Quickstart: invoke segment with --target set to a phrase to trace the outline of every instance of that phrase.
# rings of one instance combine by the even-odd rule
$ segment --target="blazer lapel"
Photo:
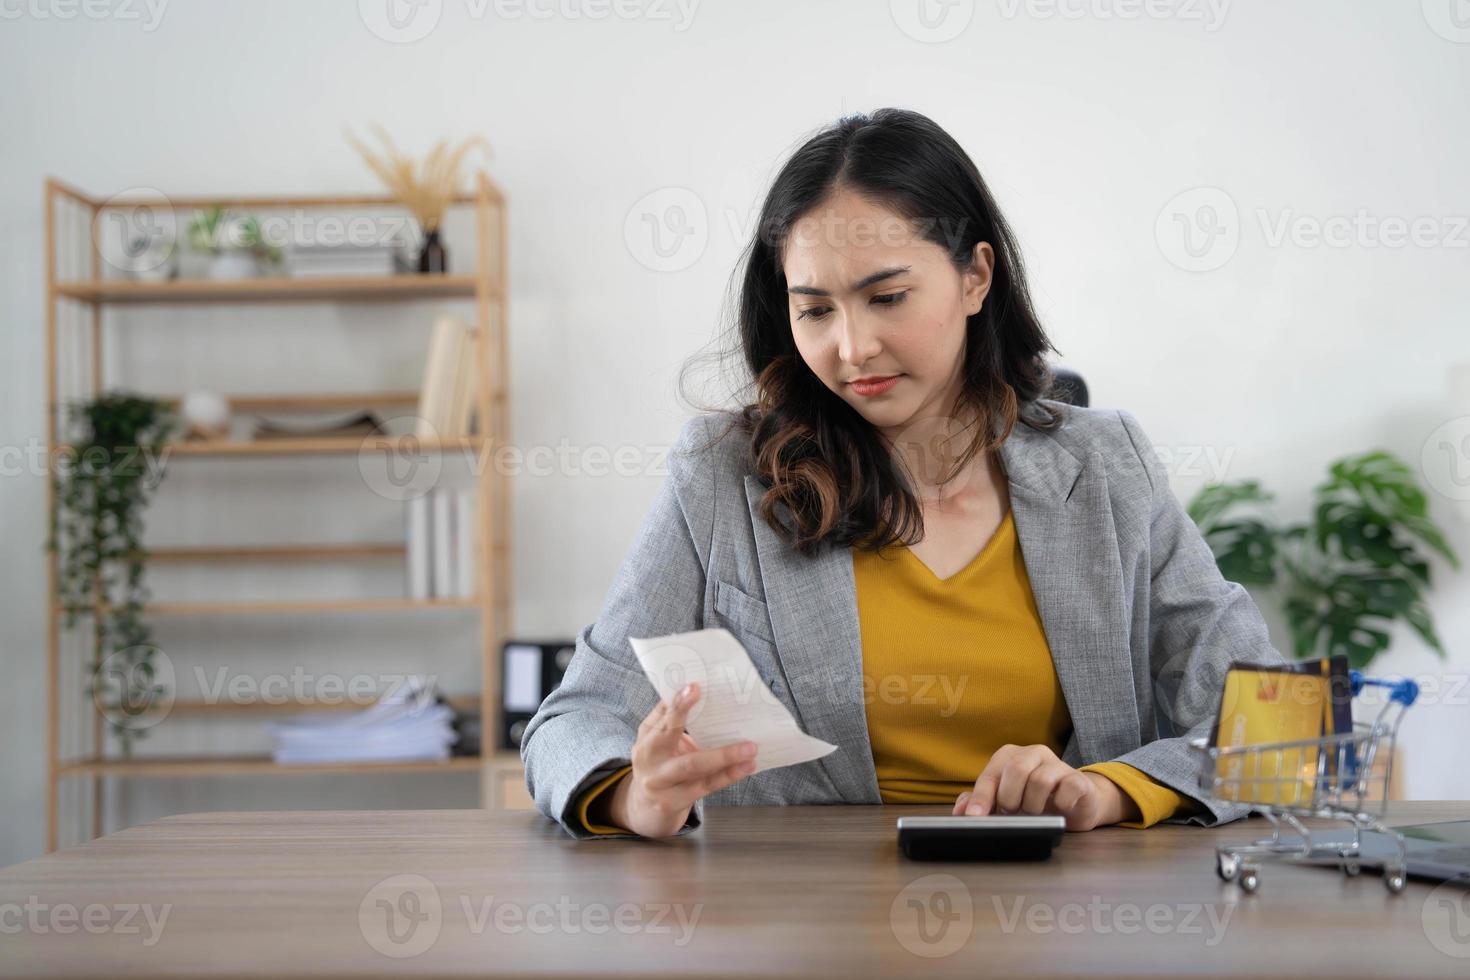
[[[1049,435],[1018,423],[1001,448],[1013,515],[1028,575],[1074,729],[1062,759],[1072,765],[1113,758],[1137,746],[1138,717],[1131,673],[1122,571],[1101,455],[1095,453],[1081,461]],[[863,663],[851,549],[824,546],[808,558],[795,551],[767,524],[758,507],[767,487],[753,474],[744,479],[766,601],[782,669],[803,731],[839,746],[838,750],[818,761],[847,804],[881,803],[867,727],[862,678]],[[790,515],[782,505],[777,516],[786,523]]]
[[[779,658],[801,727],[810,735],[837,745],[838,749],[818,761],[847,804],[881,803],[868,735],[862,685],[862,658],[851,549],[824,546],[809,557],[800,554],[777,535],[760,513],[759,503],[767,488],[756,476],[745,476],[745,490],[753,524],[762,581]],[[789,526],[789,511],[779,507],[779,518]]]
[[[1097,452],[1080,461],[1051,435],[1018,423],[1000,450],[1007,474],[1012,509],[1028,577],[1073,725],[1073,733],[1062,759],[1074,766],[1113,758],[1137,746],[1139,723],[1131,667],[1124,583],[1103,460]]]

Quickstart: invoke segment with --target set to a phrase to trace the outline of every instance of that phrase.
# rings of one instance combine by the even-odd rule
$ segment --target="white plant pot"
[[[248,252],[236,250],[226,250],[215,255],[210,263],[207,274],[210,279],[220,280],[250,278],[258,275],[258,264],[255,256]]]
[[[181,279],[202,279],[208,277],[213,258],[210,254],[186,248],[180,251],[178,257],[178,274]]]

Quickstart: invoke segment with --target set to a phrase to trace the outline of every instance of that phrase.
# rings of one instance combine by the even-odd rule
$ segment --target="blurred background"
[[[559,652],[592,619],[667,469],[661,457],[690,411],[675,391],[680,364],[718,336],[730,277],[775,169],[813,131],[847,113],[898,104],[930,115],[970,152],[1022,242],[1044,324],[1097,405],[1134,412],[1223,560],[1253,590],[1282,652],[1340,644],[1373,673],[1412,675],[1425,690],[1402,730],[1399,793],[1410,798],[1466,798],[1470,774],[1453,748],[1470,738],[1470,611],[1461,559],[1470,555],[1470,222],[1464,94],[1470,87],[1470,10],[1462,0],[947,0],[380,0],[230,4],[193,0],[0,0],[1,523],[6,558],[0,595],[0,865],[168,813],[209,809],[523,805],[511,728],[554,677]],[[55,498],[73,516],[112,490],[140,516],[149,590],[99,610],[110,643],[98,658],[87,561],[48,577],[48,440],[106,443],[99,420],[156,448],[137,480],[75,470]],[[1285,565],[1294,524],[1336,551],[1336,565],[1300,576]],[[397,158],[420,193],[454,184],[456,200],[403,207]],[[477,451],[490,436],[518,450],[487,469]],[[365,727],[343,730],[360,708],[386,697]],[[372,754],[378,736],[411,750]],[[52,434],[47,400],[63,406]]]

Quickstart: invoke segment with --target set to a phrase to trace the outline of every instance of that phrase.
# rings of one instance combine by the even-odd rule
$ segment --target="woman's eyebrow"
[[[850,291],[856,292],[875,284],[910,271],[909,265],[901,267],[891,267],[872,273],[849,287]],[[788,294],[794,294],[820,296],[832,295],[826,290],[811,286],[792,286],[788,288]]]

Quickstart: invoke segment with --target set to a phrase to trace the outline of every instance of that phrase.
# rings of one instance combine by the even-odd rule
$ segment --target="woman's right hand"
[[[744,741],[713,749],[701,749],[684,729],[689,713],[700,697],[699,684],[691,682],[680,691],[671,707],[662,699],[641,723],[632,752],[632,771],[617,783],[607,810],[613,824],[645,837],[656,838],[672,836],[683,827],[696,801],[755,772],[756,743]]]

